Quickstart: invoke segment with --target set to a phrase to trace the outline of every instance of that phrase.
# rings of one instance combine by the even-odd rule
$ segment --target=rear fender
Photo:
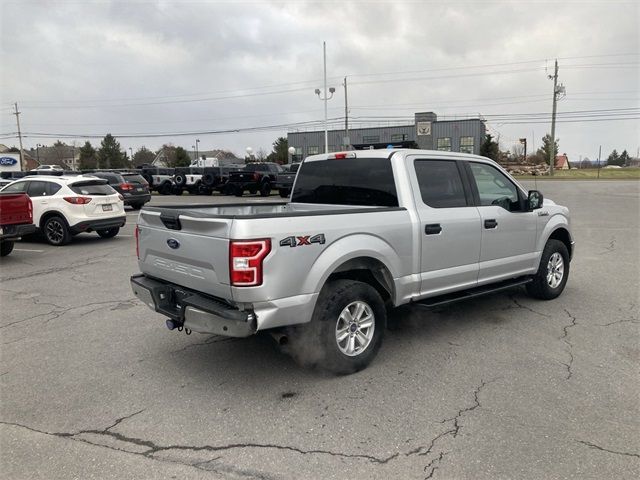
[[[304,281],[302,291],[317,293],[322,289],[330,275],[336,271],[342,265],[356,258],[372,258],[380,262],[387,270],[393,279],[399,276],[401,262],[400,258],[390,244],[381,238],[373,235],[353,234],[342,238],[334,242],[321,253],[312,266]],[[394,305],[397,299],[393,298]]]

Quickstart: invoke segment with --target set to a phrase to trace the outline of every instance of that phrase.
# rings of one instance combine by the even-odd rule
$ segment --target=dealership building
[[[347,138],[345,129],[328,131],[328,148],[330,152],[354,149],[386,148],[390,146],[401,148],[415,148],[433,150],[461,152],[479,154],[481,144],[485,137],[486,131],[484,121],[480,118],[473,118],[439,121],[436,114],[432,112],[415,113],[413,124],[349,129]],[[324,152],[324,130],[319,131],[300,131],[288,133],[288,146],[295,148],[295,154],[290,155],[289,161],[299,161],[307,156]]]

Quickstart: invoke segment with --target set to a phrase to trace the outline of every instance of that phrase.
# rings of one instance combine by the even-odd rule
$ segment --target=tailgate
[[[239,183],[253,182],[254,180],[254,173],[252,172],[233,172],[229,174],[229,182],[241,182]]]
[[[27,223],[28,224],[32,223],[32,213],[31,202],[28,196],[24,193],[14,194],[5,194],[0,195],[0,225],[10,225]]]
[[[231,292],[229,284],[229,233],[233,219],[215,218],[195,218],[184,215],[177,216],[172,212],[156,207],[153,211],[142,210],[138,221],[139,235],[139,266],[141,271],[147,275],[215,296],[226,299],[231,299]]]

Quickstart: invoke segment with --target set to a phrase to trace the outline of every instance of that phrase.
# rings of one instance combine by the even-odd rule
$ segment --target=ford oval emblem
[[[167,240],[167,245],[172,249],[178,249],[180,246],[180,242],[177,240],[173,238],[171,238]]]

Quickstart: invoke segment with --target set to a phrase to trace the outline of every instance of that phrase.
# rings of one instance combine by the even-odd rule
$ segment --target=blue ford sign
[[[167,242],[168,246],[172,249],[176,249],[180,247],[180,243],[178,240],[171,238],[167,240]]]
[[[0,157],[0,166],[12,166],[17,164],[18,163],[17,159],[16,159],[12,157]]]

